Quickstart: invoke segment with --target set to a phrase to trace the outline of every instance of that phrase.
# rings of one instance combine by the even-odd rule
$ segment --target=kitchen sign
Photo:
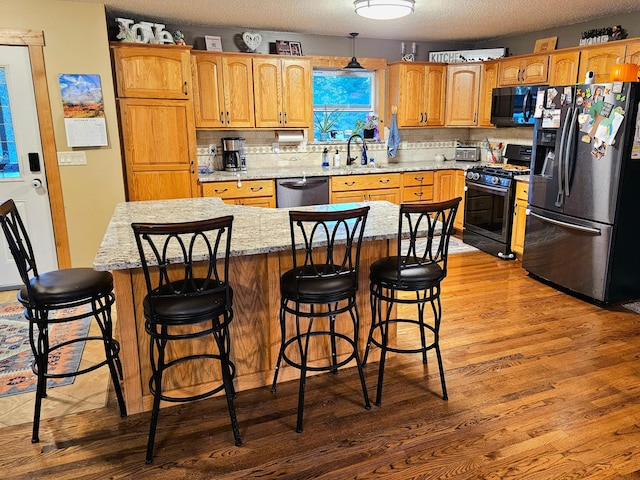
[[[462,50],[454,51],[429,52],[429,62],[457,63],[488,60],[506,57],[506,48],[494,48],[492,49]]]

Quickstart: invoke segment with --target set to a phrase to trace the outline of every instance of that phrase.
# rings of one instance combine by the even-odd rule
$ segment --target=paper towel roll
[[[302,131],[296,131],[276,131],[276,140],[280,143],[301,143],[304,139],[304,135]]]

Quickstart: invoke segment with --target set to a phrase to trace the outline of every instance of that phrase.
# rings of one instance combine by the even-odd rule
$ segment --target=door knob
[[[43,188],[42,187],[43,185],[41,180],[36,178],[31,181],[31,186],[35,189]]]

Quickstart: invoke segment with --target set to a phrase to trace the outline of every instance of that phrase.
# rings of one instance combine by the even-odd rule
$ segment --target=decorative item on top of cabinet
[[[512,232],[511,247],[512,251],[517,254],[522,255],[524,250],[524,241],[526,221],[526,211],[528,199],[528,193],[529,183],[525,181],[517,181],[516,184],[513,225]]]
[[[284,59],[260,57],[253,59],[255,118],[255,127],[296,128],[310,128],[312,124],[312,96],[311,64],[309,59],[295,58]]]
[[[404,172],[402,175],[402,193],[401,197],[403,203],[413,203],[430,202],[434,200],[434,171],[419,171],[415,172]]]
[[[233,180],[229,181],[209,182],[201,184],[202,197],[210,197],[214,196],[222,198],[224,202],[228,204],[274,208],[276,207],[274,180]]]
[[[533,55],[521,56],[504,59],[500,61],[499,76],[499,86],[507,86],[527,84],[546,84],[548,80],[548,74],[549,54]]]
[[[115,70],[126,180],[126,198],[130,201],[187,198],[197,195],[196,143],[190,82],[189,65],[189,47],[149,45],[135,45],[123,43],[111,44]]]
[[[580,58],[580,49],[561,53],[555,53],[550,55],[548,80],[549,78],[549,85],[566,85],[578,83],[578,74]]]
[[[389,64],[389,105],[398,105],[397,118],[398,127],[416,127],[443,126],[445,122],[445,110],[446,64],[415,62],[397,62]]]
[[[182,100],[191,98],[191,77],[189,59],[191,47],[187,46],[146,45],[115,42],[111,44],[116,79],[117,97],[122,98],[143,98],[176,99]]]
[[[498,75],[499,65],[498,61],[487,61],[482,63],[482,70],[479,95],[480,94],[478,114],[478,126],[485,127],[492,127],[491,116],[492,90],[497,87],[498,81]],[[461,208],[457,210],[460,212]]]
[[[223,54],[204,51],[192,51],[191,65],[194,82],[194,100],[196,123],[196,128],[251,128],[255,126],[254,109],[254,94],[252,58],[244,54],[227,53]]]
[[[363,174],[357,175],[335,176],[330,177],[331,203],[341,203],[384,200],[398,204],[400,200],[400,173],[391,173],[389,174]]]
[[[482,64],[472,64],[465,63],[461,64],[452,64],[447,67],[446,108],[446,126],[473,126],[477,125],[478,119],[479,94],[480,79],[482,68]]]

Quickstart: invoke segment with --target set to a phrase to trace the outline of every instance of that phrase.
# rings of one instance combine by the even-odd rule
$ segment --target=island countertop
[[[141,266],[139,255],[131,227],[132,222],[151,222],[162,223],[195,221],[228,215],[234,216],[231,250],[231,256],[240,256],[270,253],[289,249],[291,241],[288,216],[289,208],[266,208],[225,204],[220,198],[214,197],[119,203],[116,207],[94,261],[93,268],[100,271],[137,268]],[[364,240],[384,240],[394,237],[397,233],[399,206],[385,201],[366,202],[299,207],[294,210],[341,210],[366,205],[371,206],[364,234]]]

